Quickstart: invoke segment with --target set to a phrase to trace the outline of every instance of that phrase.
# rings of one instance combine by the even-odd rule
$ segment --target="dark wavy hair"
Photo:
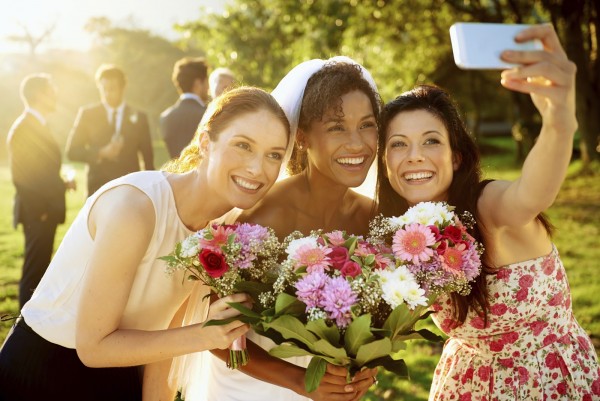
[[[304,93],[299,117],[298,128],[306,131],[310,129],[311,124],[315,121],[321,121],[325,113],[332,109],[337,116],[343,117],[343,110],[342,97],[348,93],[357,90],[363,92],[369,99],[377,122],[379,122],[381,106],[381,99],[376,91],[362,75],[360,65],[343,62],[329,62],[309,78]],[[300,174],[307,166],[307,157],[306,152],[301,152],[294,146],[290,160],[287,166],[287,170],[290,175]]]
[[[240,87],[226,92],[212,101],[209,105],[198,127],[195,135],[191,142],[183,149],[179,157],[171,160],[163,166],[161,170],[178,173],[184,173],[197,167],[201,160],[199,144],[201,134],[206,131],[211,141],[216,141],[220,133],[224,130],[235,120],[247,114],[265,110],[273,114],[285,127],[288,140],[290,135],[290,127],[287,117],[278,103],[270,94],[260,88],[252,87]]]
[[[425,110],[438,118],[445,126],[449,135],[449,140],[453,156],[460,161],[460,166],[454,173],[448,192],[448,204],[455,206],[458,213],[469,212],[475,217],[477,223],[471,231],[472,236],[484,245],[480,222],[477,203],[483,189],[491,180],[481,181],[480,152],[473,138],[468,132],[456,105],[447,92],[434,85],[420,85],[402,94],[384,106],[379,134],[378,171],[376,198],[378,202],[378,212],[386,216],[398,216],[404,213],[409,207],[405,199],[394,191],[387,176],[384,160],[386,136],[391,121],[400,113],[418,110]],[[454,318],[464,324],[469,309],[473,309],[487,321],[489,305],[488,298],[487,275],[496,273],[496,268],[489,265],[484,251],[482,258],[484,264],[482,273],[472,284],[472,292],[466,296],[452,295]],[[537,217],[548,232],[552,233],[552,226],[542,214]]]

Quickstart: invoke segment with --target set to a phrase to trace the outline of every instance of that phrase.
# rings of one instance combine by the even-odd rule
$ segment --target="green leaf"
[[[286,339],[295,339],[308,346],[312,350],[313,345],[317,338],[314,334],[307,330],[300,320],[290,315],[283,315],[268,323],[263,323],[264,328],[276,330]]]
[[[328,326],[324,319],[320,319],[314,320],[308,322],[306,326],[307,329],[312,332],[320,338],[326,340],[330,343],[335,346],[339,345],[340,335],[339,329],[334,325]]]
[[[340,347],[336,347],[331,344],[326,340],[321,339],[315,342],[313,347],[315,352],[316,353],[331,357],[335,359],[337,365],[344,365],[348,363],[349,359],[345,349]]]
[[[327,362],[323,358],[317,357],[313,357],[310,362],[307,368],[305,376],[305,388],[308,393],[310,393],[316,390],[325,374],[326,370]]]
[[[214,326],[218,326],[225,325],[234,321],[240,321],[254,326],[262,320],[253,317],[241,315],[242,316],[237,316],[219,320],[214,319],[206,322],[204,324],[205,327]]]
[[[284,314],[284,313],[292,315],[299,315],[304,313],[306,309],[306,305],[300,301],[295,297],[286,293],[282,293],[277,296],[275,304],[275,314],[278,315]]]
[[[407,366],[403,359],[398,359],[396,360],[388,356],[380,358],[371,361],[364,365],[370,368],[378,367],[381,366],[390,372],[394,373],[396,375],[400,378],[409,379],[409,374]]]
[[[390,355],[392,351],[392,344],[389,338],[384,338],[364,345],[359,349],[355,359],[357,364],[360,366],[364,365],[368,362],[375,359]]]
[[[270,355],[280,358],[287,358],[299,356],[308,356],[306,355],[314,356],[314,354],[302,348],[301,348],[294,344],[287,343],[272,348],[269,352]]]
[[[349,355],[353,356],[357,354],[361,346],[371,341],[375,338],[372,334],[370,329],[371,321],[371,314],[365,314],[355,319],[347,328],[344,339],[345,347]]]
[[[262,319],[262,315],[246,307],[239,303],[235,302],[228,303],[228,305],[234,309],[238,310],[242,315],[259,319]]]
[[[375,255],[371,254],[368,254],[364,259],[364,264],[368,266],[370,266],[375,260]]]
[[[358,239],[358,237],[352,236],[344,242],[344,247],[348,248],[348,251],[350,255],[352,255],[356,247]]]

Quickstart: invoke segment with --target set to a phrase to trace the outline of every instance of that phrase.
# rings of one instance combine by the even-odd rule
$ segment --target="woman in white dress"
[[[67,232],[48,269],[0,352],[0,400],[58,399],[65,400],[142,400],[142,368],[144,364],[144,395],[158,396],[155,377],[167,370],[173,357],[214,348],[226,348],[233,340],[246,332],[248,327],[238,321],[219,327],[203,327],[202,323],[179,327],[193,285],[183,280],[183,272],[167,275],[164,262],[157,258],[170,252],[176,243],[233,208],[249,208],[262,198],[277,179],[289,141],[289,123],[283,111],[271,95],[257,88],[241,88],[231,91],[214,101],[202,120],[195,141],[180,158],[169,165],[168,171],[151,171],[134,173],[108,183],[90,197]],[[238,314],[225,303],[233,301],[249,303],[246,294],[237,294],[213,303],[208,314],[210,318],[226,318]]]
[[[282,106],[290,121],[292,133],[296,132],[295,147],[288,168],[289,177],[277,183],[269,193],[253,208],[243,213],[238,220],[256,223],[273,228],[281,239],[296,229],[308,235],[314,229],[341,230],[356,234],[366,234],[373,209],[373,200],[350,190],[363,184],[377,151],[377,131],[380,109],[380,101],[376,86],[367,70],[347,57],[336,57],[329,60],[312,60],[299,64],[287,74],[272,93]],[[376,369],[367,369],[357,374],[351,383],[346,382],[346,368],[330,365],[317,391],[306,393],[304,385],[304,374],[309,358],[291,358],[286,361],[269,356],[264,350],[249,342],[250,363],[239,370],[229,370],[223,361],[228,352],[215,352],[218,358],[208,352],[202,352],[202,365],[196,377],[201,378],[195,387],[197,391],[186,395],[186,401],[245,401],[276,400],[281,401],[322,400],[347,401],[360,399],[375,381]],[[268,351],[274,344],[270,341],[251,332],[249,339]]]

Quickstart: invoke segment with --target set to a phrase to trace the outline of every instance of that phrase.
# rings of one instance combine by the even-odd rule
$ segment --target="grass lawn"
[[[547,213],[557,229],[554,239],[566,267],[571,286],[574,313],[580,323],[592,337],[596,350],[600,350],[600,304],[596,298],[600,291],[600,275],[596,271],[600,257],[598,242],[600,235],[600,166],[595,166],[596,174],[592,176],[579,173],[581,167],[579,162],[573,162],[569,170],[569,176],[564,184],[556,202]],[[18,315],[17,291],[23,252],[23,238],[22,229],[14,230],[12,226],[12,201],[14,192],[5,160],[0,166],[0,241],[0,315]],[[407,401],[426,400],[433,372],[441,351],[441,345],[418,342],[409,344],[404,356],[409,367],[411,381],[401,380],[385,372],[379,374],[379,385],[370,392],[365,399],[370,400],[402,400]],[[509,138],[486,138],[486,149],[492,149],[491,154],[485,157],[483,165],[487,176],[496,178],[513,179],[518,176],[519,171],[514,162],[514,145]],[[68,208],[67,224],[60,226],[55,245],[59,242],[84,201],[85,174],[82,165],[75,165],[79,187],[78,191],[69,193],[67,198]],[[7,321],[0,323],[0,343],[4,339],[12,323]],[[157,144],[156,160],[162,162],[166,160],[164,150],[161,145]],[[430,321],[422,324],[439,333]]]

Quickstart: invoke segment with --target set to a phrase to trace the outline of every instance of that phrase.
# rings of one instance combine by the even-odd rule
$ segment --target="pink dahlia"
[[[436,243],[434,235],[429,228],[418,223],[414,223],[407,226],[403,229],[398,230],[394,235],[392,248],[395,256],[401,260],[411,262],[416,264],[420,262],[425,262],[429,260],[433,254],[433,249],[429,248]]]

